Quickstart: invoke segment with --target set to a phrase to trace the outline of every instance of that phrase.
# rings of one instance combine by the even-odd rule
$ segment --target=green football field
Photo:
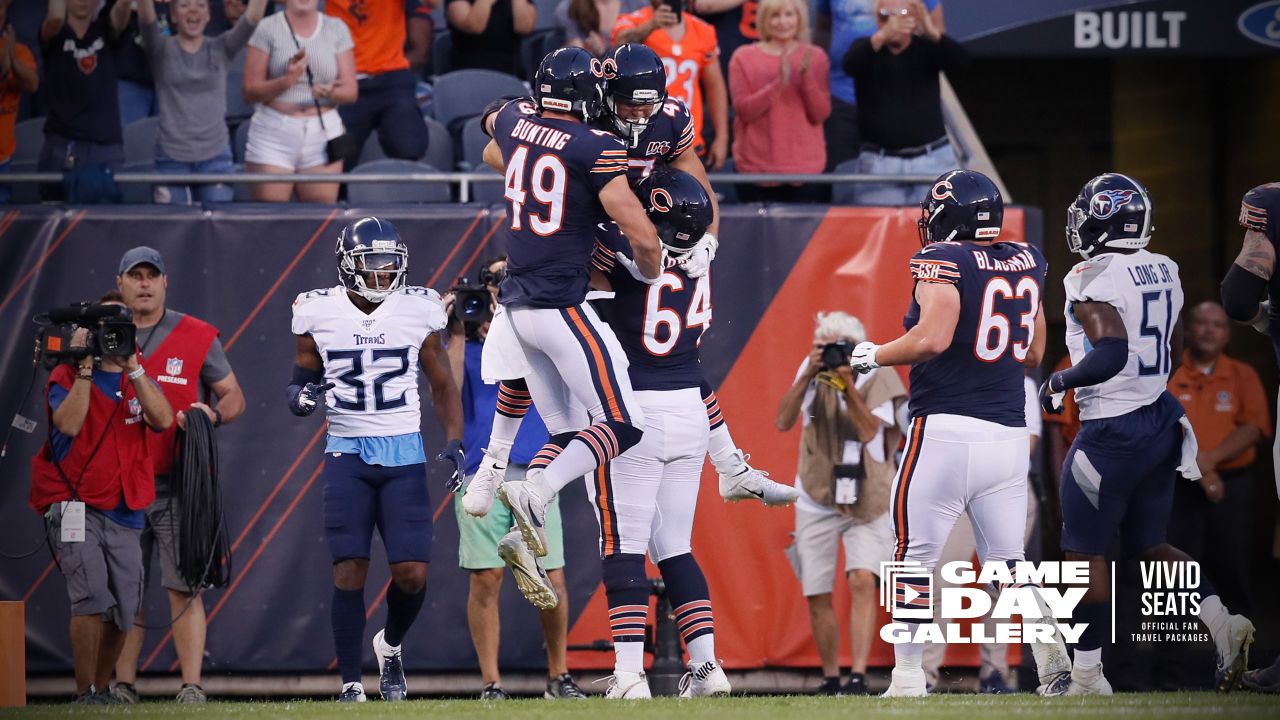
[[[213,702],[203,706],[179,706],[169,702],[146,702],[137,706],[96,707],[47,704],[16,710],[0,710],[0,717],[31,718],[122,717],[157,718],[359,718],[484,718],[557,720],[567,718],[621,720],[673,717],[719,720],[813,720],[817,718],[850,718],[857,720],[888,718],[979,720],[1004,720],[1008,718],[1123,718],[1127,720],[1175,720],[1179,718],[1280,718],[1280,697],[1242,693],[1225,696],[1209,693],[1144,693],[1099,697],[1046,699],[1028,695],[1003,696],[941,695],[923,699],[845,698],[802,696],[743,697],[701,700],[658,699],[646,702],[612,702],[598,698],[576,702],[533,699],[488,703],[471,700],[422,700],[395,704],[373,701],[358,706],[316,701],[270,702]]]

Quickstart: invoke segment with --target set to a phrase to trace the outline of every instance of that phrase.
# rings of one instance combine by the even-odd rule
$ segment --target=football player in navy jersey
[[[530,470],[526,480],[501,484],[498,495],[509,508],[531,552],[544,557],[547,551],[543,527],[547,504],[567,483],[588,474],[640,441],[644,419],[627,376],[625,356],[612,331],[586,302],[597,224],[612,218],[627,238],[642,278],[654,283],[662,276],[663,252],[655,231],[627,182],[627,150],[615,135],[591,127],[603,109],[603,70],[601,62],[580,48],[560,48],[544,58],[534,78],[534,101],[513,100],[488,108],[481,123],[493,140],[485,150],[486,162],[504,172],[508,222],[507,233],[508,265],[482,358],[482,375],[486,381],[504,381],[508,396],[519,393],[535,402],[552,437],[545,451],[556,456],[546,467]],[[494,425],[494,436],[513,437],[500,427],[520,415],[499,411]],[[503,450],[489,443],[485,463],[504,462]],[[591,423],[585,426],[575,417],[574,405],[586,409]]]
[[[1123,556],[1149,563],[1174,565],[1169,576],[1181,583],[1191,579],[1175,572],[1193,559],[1165,541],[1176,478],[1199,479],[1196,439],[1181,403],[1166,389],[1175,358],[1182,358],[1180,316],[1184,297],[1177,264],[1170,257],[1147,250],[1153,230],[1153,206],[1145,186],[1128,176],[1108,172],[1087,182],[1068,210],[1067,239],[1070,250],[1084,258],[1064,276],[1066,339],[1073,367],[1052,374],[1041,387],[1041,400],[1047,413],[1062,412],[1061,395],[1074,388],[1082,425],[1063,463],[1060,492],[1063,521],[1061,546],[1068,561],[1089,562],[1089,588],[1072,615],[1087,625],[1075,647],[1069,695],[1111,694],[1112,688],[1103,673],[1101,658],[1111,607],[1107,552],[1118,535]],[[1212,636],[1217,652],[1217,689],[1225,692],[1234,689],[1246,667],[1255,628],[1246,617],[1230,614],[1205,576],[1194,585],[1177,589],[1200,597],[1195,613]]]
[[[323,471],[325,536],[333,561],[334,586],[330,615],[338,666],[342,679],[341,702],[364,702],[365,694],[361,681],[361,644],[366,618],[364,594],[372,532],[376,526],[382,538],[393,579],[387,593],[388,612],[385,628],[373,637],[373,647],[380,670],[380,694],[387,700],[403,700],[408,695],[401,658],[401,642],[422,607],[433,534],[423,442],[420,432],[419,370],[428,377],[436,414],[449,440],[437,459],[449,463],[452,490],[461,482],[464,460],[462,448],[463,416],[459,393],[452,378],[439,332],[445,328],[446,315],[434,290],[405,285],[409,254],[392,223],[372,217],[358,220],[341,231],[336,248],[340,285],[299,294],[293,304],[292,330],[296,338],[295,368],[288,392],[290,412],[307,417],[323,402],[329,422]]]
[[[612,50],[605,86],[606,111],[598,125],[618,133],[627,145],[628,176],[634,186],[657,169],[667,167],[688,174],[702,186],[708,199],[711,216],[693,247],[682,253],[679,262],[682,272],[695,281],[707,275],[718,247],[719,208],[703,164],[692,148],[696,135],[692,118],[682,100],[667,97],[666,72],[661,60],[653,50],[642,44],[623,44]],[[746,456],[734,444],[721,414],[715,392],[704,382],[703,399],[711,426],[710,455],[719,476],[720,492],[724,499],[734,501],[755,499],[771,505],[785,505],[795,501],[798,494],[793,487],[776,483],[747,463]]]
[[[1245,233],[1241,250],[1222,283],[1221,292],[1223,307],[1232,319],[1249,324],[1262,333],[1270,336],[1278,360],[1280,360],[1280,273],[1276,273],[1277,248],[1280,244],[1280,181],[1254,187],[1242,198],[1239,222]],[[1280,692],[1280,656],[1268,668],[1246,672],[1242,677],[1244,686],[1263,692]],[[1280,432],[1272,448],[1277,490],[1280,491]]]
[[[1004,215],[1001,194],[989,178],[975,171],[955,170],[938,177],[923,203],[919,224],[923,248],[909,261],[915,289],[901,337],[882,345],[863,341],[853,351],[850,366],[863,373],[882,366],[911,365],[908,445],[892,487],[891,506],[895,537],[894,561],[918,564],[931,574],[959,514],[967,511],[977,537],[981,564],[1023,561],[1029,438],[1025,414],[1024,367],[1038,366],[1046,343],[1041,298],[1047,262],[1037,248],[998,240]],[[912,641],[895,644],[895,666],[887,696],[922,696],[928,693],[921,661],[925,643]],[[1071,667],[1055,624],[1052,643],[1031,643],[1044,693],[1064,690]],[[895,609],[929,602],[928,585],[905,579],[895,579]],[[1048,614],[1037,622],[1054,623]]]

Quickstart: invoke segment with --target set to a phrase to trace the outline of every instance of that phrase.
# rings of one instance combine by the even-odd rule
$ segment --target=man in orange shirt
[[[620,16],[613,31],[611,44],[642,43],[654,50],[662,60],[666,71],[668,95],[685,102],[694,121],[699,140],[695,150],[712,172],[721,169],[727,157],[729,137],[727,88],[718,59],[719,51],[715,29],[705,21],[683,11],[685,0],[651,0],[651,7]],[[704,95],[714,134],[709,150],[706,144],[703,130],[703,105]]]
[[[0,35],[0,173],[7,173],[10,169],[10,160],[16,149],[15,126],[21,95],[33,93],[38,89],[39,81],[36,63],[29,48],[16,40],[14,29],[8,22],[7,13],[12,0],[0,0],[0,27],[3,31]],[[7,184],[0,184],[0,205],[9,202],[11,190]]]
[[[1229,335],[1228,318],[1221,305],[1208,300],[1192,309],[1187,327],[1187,345],[1182,364],[1170,378],[1169,389],[1183,405],[1195,431],[1200,449],[1198,462],[1202,476],[1197,487],[1185,482],[1177,483],[1169,528],[1170,539],[1201,563],[1223,599],[1231,607],[1246,612],[1250,605],[1248,588],[1253,490],[1249,467],[1256,457],[1255,445],[1271,433],[1269,405],[1256,370],[1223,354]]]
[[[324,13],[342,20],[349,27],[354,43],[359,96],[355,102],[340,106],[339,111],[347,131],[354,139],[355,156],[344,158],[344,169],[349,171],[358,161],[358,154],[371,132],[376,128],[381,148],[387,157],[418,161],[425,155],[430,139],[415,97],[417,81],[404,52],[407,24],[404,0],[326,0]],[[429,6],[438,0],[417,0]]]

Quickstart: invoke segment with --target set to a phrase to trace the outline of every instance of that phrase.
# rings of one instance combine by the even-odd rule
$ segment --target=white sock
[[[1076,648],[1074,655],[1074,667],[1078,669],[1085,670],[1091,669],[1100,666],[1102,653],[1101,648],[1090,650],[1083,650]]]
[[[498,441],[491,438],[488,446],[484,449],[487,454],[492,456],[504,463],[509,462],[509,454],[512,446],[510,442],[506,441]]]
[[[1207,627],[1212,637],[1216,639],[1220,632],[1226,627],[1230,614],[1217,595],[1212,595],[1201,600],[1198,617]]]
[[[695,665],[701,665],[707,662],[716,662],[716,657],[714,645],[714,633],[708,633],[688,641],[687,646],[691,662]]]
[[[721,472],[727,472],[733,469],[736,464],[735,456],[741,455],[730,434],[727,424],[722,423],[719,427],[710,431],[708,439],[708,451],[713,465]]]
[[[644,647],[644,642],[615,642],[614,645],[616,658],[615,663],[615,671],[638,673],[643,673]]]
[[[895,665],[898,669],[909,670],[922,670],[922,661],[926,643],[912,641],[894,645]]]
[[[501,413],[495,413],[488,445],[489,450],[498,455],[497,450],[501,448],[509,451],[513,444],[523,418],[513,418]]]

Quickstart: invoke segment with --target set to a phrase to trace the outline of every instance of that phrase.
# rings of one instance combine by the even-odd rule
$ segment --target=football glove
[[[615,258],[619,265],[627,270],[633,278],[640,282],[651,285],[656,283],[662,277],[661,271],[658,277],[652,278],[646,277],[634,260],[621,251],[615,252]],[[665,268],[667,261],[666,249],[662,248],[659,264],[660,268]]]
[[[1062,413],[1064,409],[1065,395],[1066,390],[1062,386],[1062,380],[1059,373],[1053,373],[1041,386],[1039,390],[1040,403],[1045,413],[1056,415]]]
[[[851,353],[850,364],[853,370],[864,374],[880,367],[876,360],[876,354],[880,346],[870,341],[865,341],[858,344]]]
[[[1260,304],[1258,314],[1250,324],[1255,330],[1264,335],[1270,335],[1270,320],[1271,304],[1269,298]]]
[[[322,384],[308,383],[302,386],[290,386],[291,392],[289,408],[294,415],[301,417],[308,416],[314,412],[318,404],[318,398],[336,385],[332,381]]]
[[[718,239],[710,233],[705,233],[699,241],[694,245],[680,262],[679,265],[691,279],[697,279],[707,274],[718,248]]]
[[[460,490],[463,484],[465,467],[465,457],[461,440],[455,439],[449,441],[441,452],[436,456],[436,460],[446,463],[452,475],[446,481],[446,489],[450,492],[456,492]]]

